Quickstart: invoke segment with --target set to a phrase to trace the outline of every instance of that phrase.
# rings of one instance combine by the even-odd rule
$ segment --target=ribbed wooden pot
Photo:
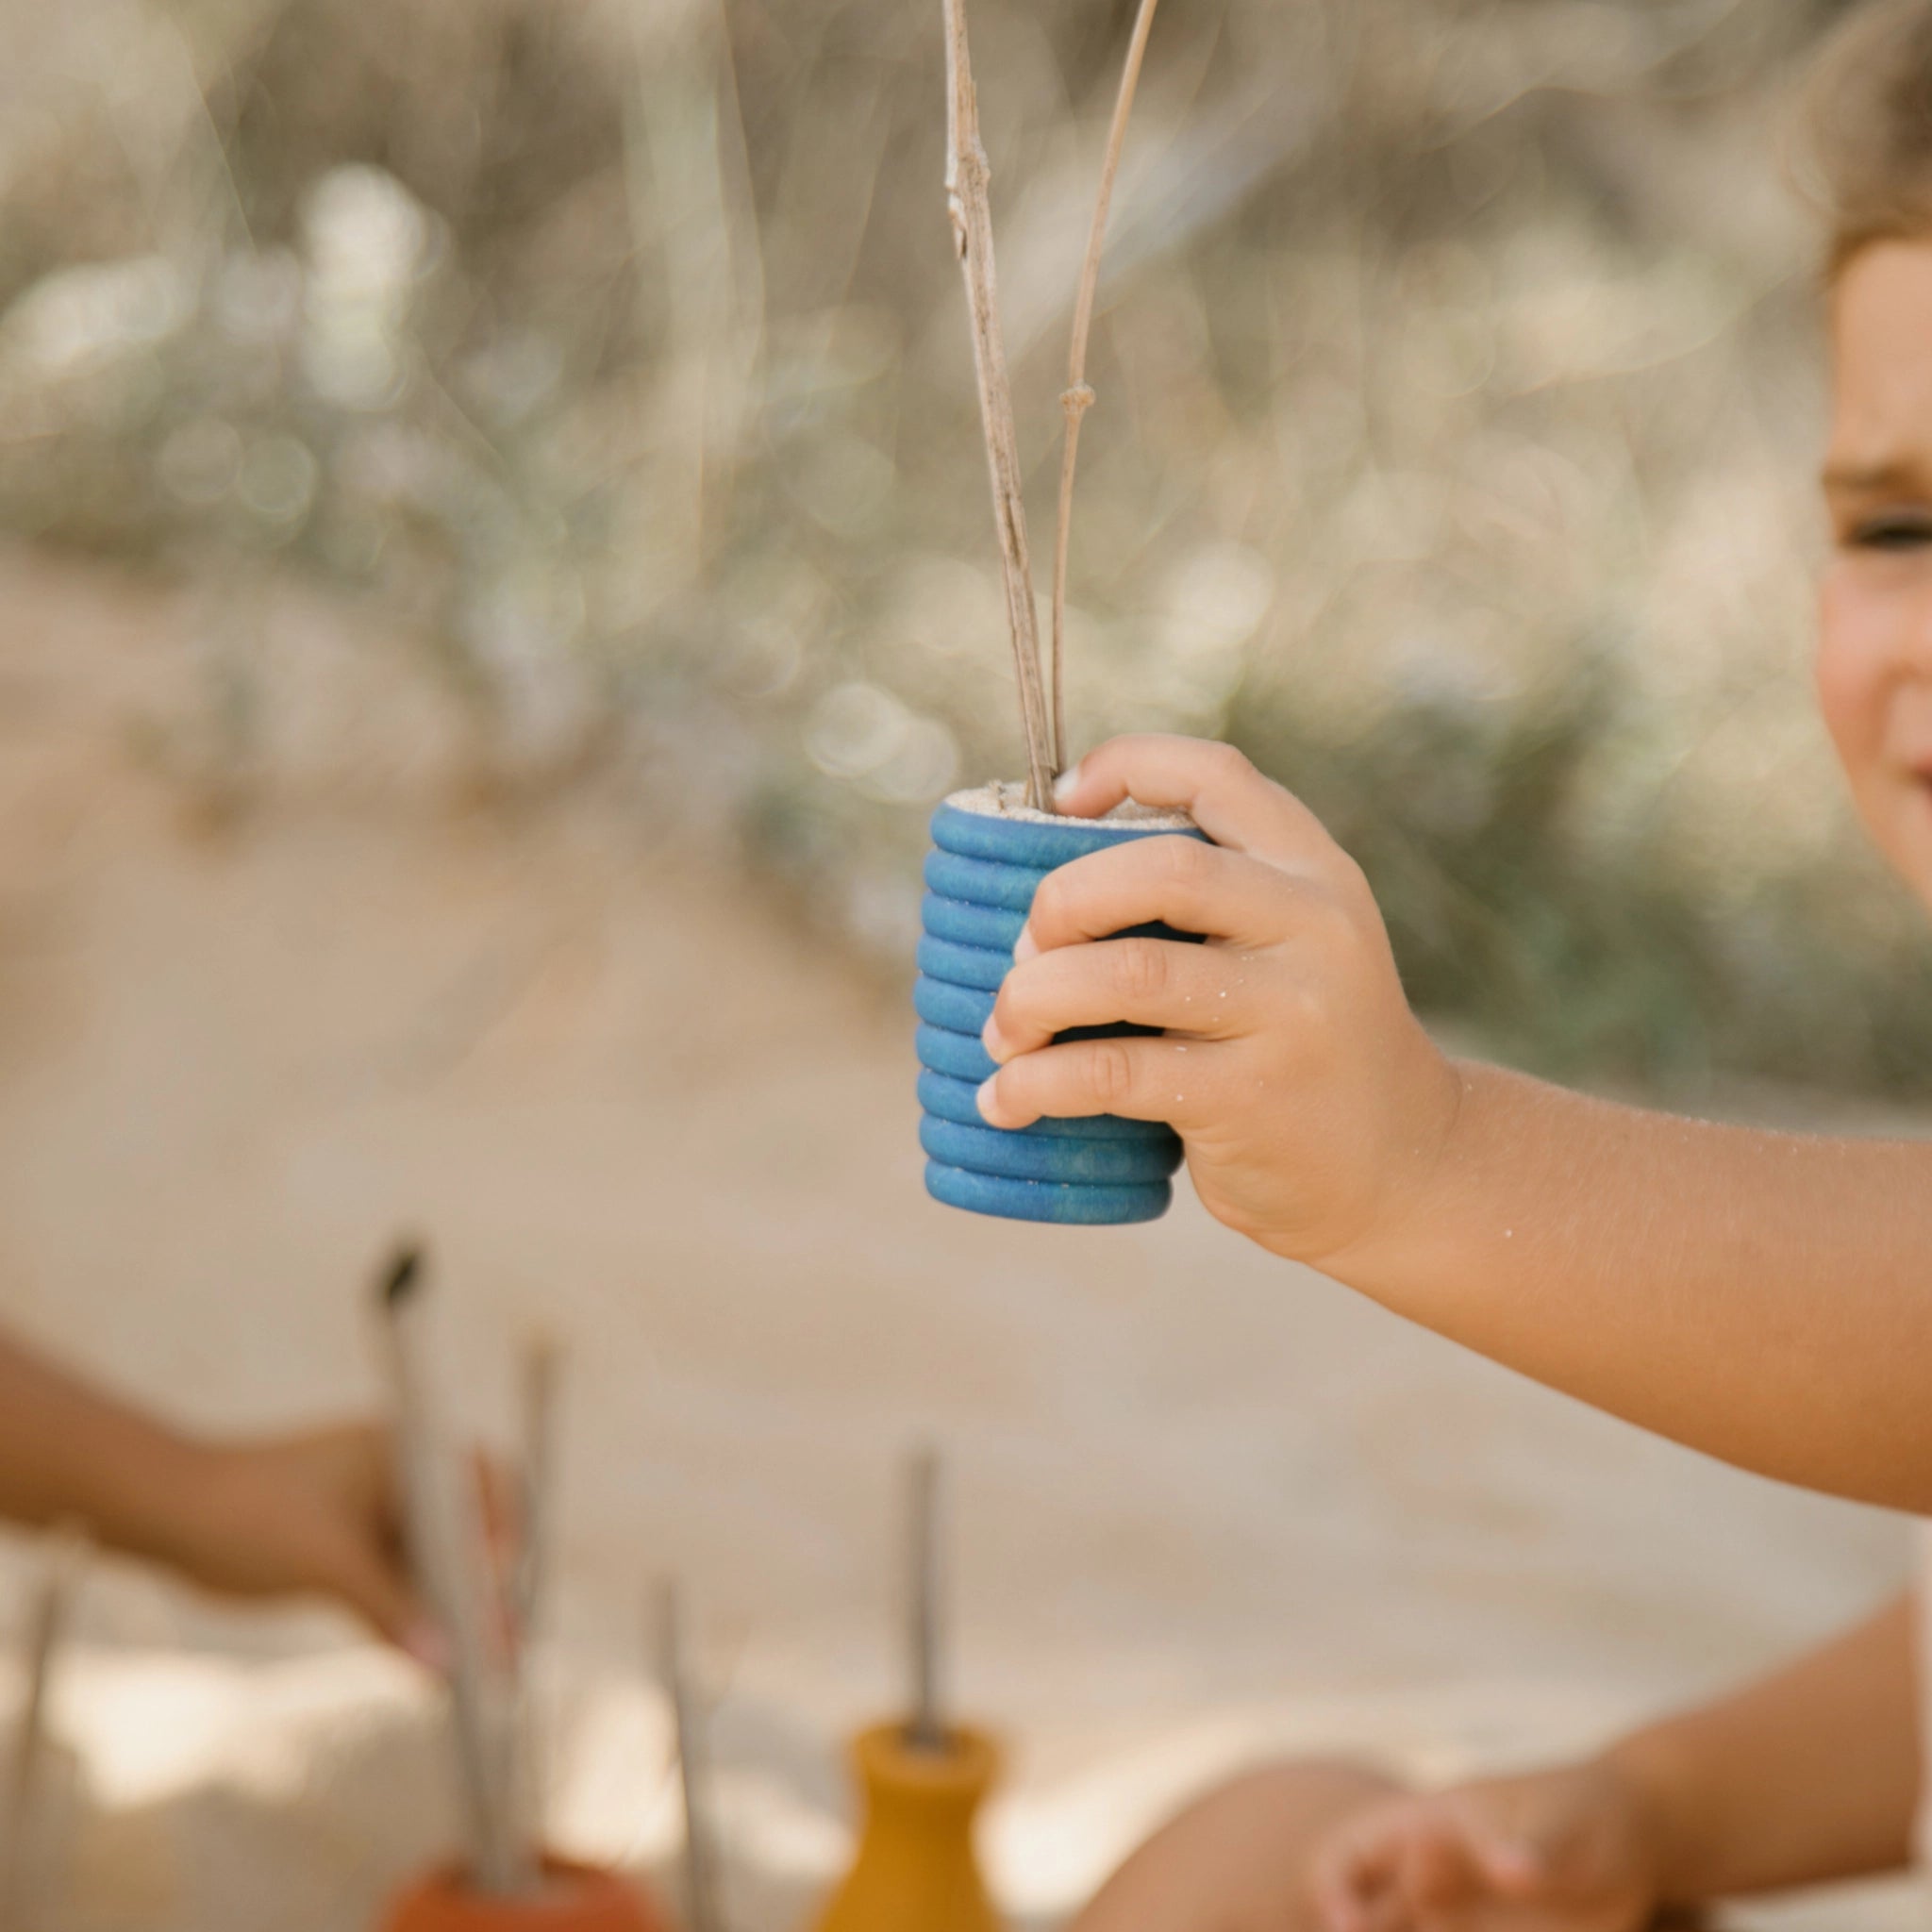
[[[815,1924],[814,1932],[1001,1932],[1001,1924],[982,1877],[974,1848],[974,1820],[998,1771],[998,1753],[991,1739],[976,1731],[956,1727],[943,1750],[924,1751],[909,1746],[902,1724],[867,1729],[854,1741],[853,1759],[863,1797],[864,1814],[854,1863]]]
[[[1172,1175],[1183,1157],[1180,1140],[1167,1124],[1109,1116],[1041,1120],[1022,1130],[995,1129],[977,1112],[976,1089],[996,1070],[980,1039],[1041,879],[1061,865],[1113,844],[1158,836],[1203,836],[1184,820],[1170,817],[1078,820],[1025,811],[1007,803],[1007,787],[953,794],[933,813],[914,997],[926,1191],[936,1199],[969,1211],[1018,1220],[1072,1224],[1128,1224],[1158,1218],[1173,1201]],[[1145,1033],[1148,1029],[1124,1024],[1073,1030],[1062,1039]],[[1190,938],[1156,925],[1135,930],[1171,939]]]

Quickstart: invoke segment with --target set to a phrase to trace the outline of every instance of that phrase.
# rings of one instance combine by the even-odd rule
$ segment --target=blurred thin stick
[[[1085,378],[1086,358],[1107,225],[1128,123],[1158,0],[1141,0],[1126,55],[1111,121],[1074,317],[1068,366],[1068,386],[1059,397],[1065,417],[1065,439],[1058,496],[1051,614],[1051,755],[1056,772],[1065,768],[1067,750],[1063,694],[1064,617],[1072,507],[1078,443],[1083,416],[1096,397]]]
[[[702,1726],[685,1653],[681,1591],[675,1577],[665,1577],[659,1583],[657,1629],[659,1678],[672,1713],[686,1826],[687,1922],[691,1932],[723,1932],[709,1802],[709,1783]]]
[[[556,1449],[560,1349],[554,1336],[539,1332],[526,1340],[522,1365],[522,1450],[518,1475],[520,1524],[512,1599],[520,1635],[527,1637],[538,1622],[542,1607],[554,1532]]]
[[[682,470],[661,497],[653,492],[654,519],[675,512],[673,537],[654,546],[655,575],[682,586],[697,582],[721,530],[756,411],[766,325],[759,219],[724,0],[672,10],[644,2],[629,7],[635,77],[625,112],[625,182],[635,259],[651,281],[648,301],[666,305],[670,331],[658,387],[669,444],[655,454]]]
[[[962,0],[943,0],[948,78],[946,197],[967,296],[977,386],[1002,557],[1008,613],[1026,744],[1028,802],[1037,809],[1051,811],[1054,770],[1052,725],[1044,689],[1011,394],[999,318],[990,202],[991,170],[980,138]]]
[[[512,1686],[511,1718],[505,1734],[506,1760],[501,1773],[510,1807],[527,1843],[541,1845],[545,1777],[538,1700],[531,1685],[531,1651],[543,1616],[554,1535],[558,1391],[560,1350],[555,1337],[541,1331],[526,1339],[522,1360],[522,1439],[517,1480],[519,1523],[509,1596]]]
[[[515,1718],[492,1625],[503,1607],[481,1519],[481,1499],[468,1466],[443,1437],[431,1338],[425,1328],[425,1264],[421,1250],[405,1244],[391,1259],[378,1285],[377,1299],[405,1502],[408,1543],[415,1579],[450,1644],[449,1691],[458,1765],[467,1807],[472,1883],[485,1896],[511,1896],[529,1889],[535,1873],[504,1772],[512,1756],[504,1733]]]
[[[39,1882],[42,1875],[37,1860],[36,1799],[45,1744],[47,1698],[54,1662],[62,1647],[92,1546],[84,1529],[69,1524],[56,1533],[38,1586],[26,1631],[22,1711],[8,1790],[4,1838],[0,1838],[0,1926],[10,1932],[30,1932],[40,1922]]]
[[[914,1451],[908,1468],[907,1563],[908,1657],[910,1669],[910,1708],[906,1741],[917,1751],[945,1752],[950,1737],[942,1713],[941,1596],[941,1468],[938,1451],[928,1444]]]

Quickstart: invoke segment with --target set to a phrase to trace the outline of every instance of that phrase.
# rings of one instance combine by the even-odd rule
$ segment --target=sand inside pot
[[[948,794],[944,802],[950,808],[980,815],[1049,825],[1064,824],[1127,826],[1137,831],[1187,833],[1197,829],[1194,820],[1185,812],[1146,807],[1129,799],[1098,819],[1085,819],[1043,812],[1026,804],[1024,784],[1018,781],[997,781]]]
[[[607,1881],[601,1870],[577,1865],[545,1854],[541,1871],[534,1880],[505,1899],[476,1892],[467,1870],[456,1875],[452,1889],[465,1898],[475,1900],[486,1908],[553,1916],[581,1911],[586,1903],[595,1899]]]

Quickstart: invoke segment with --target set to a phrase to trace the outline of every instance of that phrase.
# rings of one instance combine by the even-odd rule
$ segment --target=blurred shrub
[[[506,783],[615,769],[891,949],[909,935],[924,806],[955,781],[1014,769],[1016,734],[968,355],[942,206],[938,9],[865,0],[616,0],[568,11],[519,0],[75,0],[0,18],[9,77],[0,100],[0,515],[17,532],[161,563],[232,588],[220,689],[273,675],[252,652],[247,598],[293,571],[357,595],[445,666]],[[1115,212],[1074,545],[1071,716],[1082,741],[1128,725],[1229,733],[1311,798],[1376,879],[1417,997],[1535,1064],[1692,1079],[1716,1065],[1907,1088],[1932,1074],[1932,980],[1917,922],[1858,858],[1805,681],[1818,390],[1807,238],[1775,165],[1781,94],[1829,8],[1717,0],[1220,0],[1162,14]],[[973,18],[1038,553],[1047,550],[1067,308],[1128,8],[1124,0],[976,0]]]

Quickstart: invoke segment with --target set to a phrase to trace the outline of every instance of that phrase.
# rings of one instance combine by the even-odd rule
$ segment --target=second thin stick
[[[943,1717],[942,1656],[942,1604],[941,1465],[937,1450],[927,1445],[917,1450],[909,1459],[908,1480],[908,1653],[911,1679],[907,1741],[921,1751],[944,1752],[950,1743],[950,1729]]]

